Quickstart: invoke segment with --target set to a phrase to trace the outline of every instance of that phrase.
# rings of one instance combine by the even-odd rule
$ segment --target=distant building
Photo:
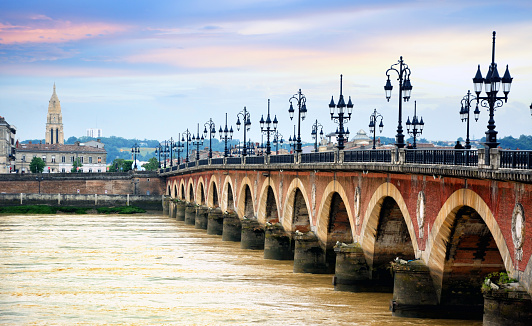
[[[94,128],[90,128],[88,129],[87,130],[87,137],[95,138],[99,138],[103,137],[103,134],[102,129]]]
[[[29,165],[34,157],[41,157],[45,163],[44,173],[70,173],[74,163],[77,159],[82,165],[79,169],[79,172],[106,172],[106,153],[105,149],[101,148],[83,145],[78,142],[74,145],[52,144],[19,144],[16,153],[16,166],[21,173],[30,173]]]
[[[45,138],[45,144],[39,143],[19,144],[17,141],[16,152],[15,169],[22,173],[30,173],[29,165],[34,157],[40,157],[45,163],[44,173],[52,173],[71,172],[74,162],[78,161],[83,165],[79,168],[79,172],[106,172],[106,151],[103,145],[100,141],[91,141],[84,144],[77,143],[73,145],[65,145],[64,141],[62,117],[60,102],[56,93],[56,88],[54,84],[52,97],[49,102]]]
[[[0,173],[9,173],[14,169],[12,164],[15,160],[15,140],[16,128],[5,121],[5,118],[0,116]]]
[[[85,146],[87,146],[99,148],[104,148],[105,144],[102,143],[100,139],[95,140],[97,141],[91,140],[80,145]]]
[[[53,93],[49,102],[47,118],[46,126],[45,139],[45,144],[64,144],[64,139],[62,117],[61,107],[60,102],[56,93],[56,87],[54,82]]]

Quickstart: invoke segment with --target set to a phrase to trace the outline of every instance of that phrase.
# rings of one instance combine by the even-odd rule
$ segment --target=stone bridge
[[[520,312],[511,322],[516,325],[531,318],[532,268],[532,171],[530,162],[519,168],[503,168],[504,154],[495,149],[485,157],[483,151],[450,151],[437,158],[437,154],[401,149],[388,151],[329,152],[321,153],[202,160],[161,170],[159,175],[165,179],[167,200],[171,216],[184,215],[185,205],[196,204],[198,217],[203,206],[237,217],[237,238],[229,239],[229,223],[223,222],[224,240],[241,240],[243,248],[265,249],[265,258],[294,259],[294,272],[334,273],[333,282],[336,290],[394,292],[390,308],[396,316],[444,316],[460,318],[482,315],[482,310],[493,310],[492,318],[498,319],[505,306],[523,304],[528,314]],[[480,289],[487,275],[496,272],[506,272],[520,283],[514,285],[514,292],[502,298],[495,285],[485,285],[484,297]],[[254,232],[253,241],[246,234],[250,225]],[[526,153],[525,159],[529,161],[532,154]],[[281,241],[288,238],[288,244]]]

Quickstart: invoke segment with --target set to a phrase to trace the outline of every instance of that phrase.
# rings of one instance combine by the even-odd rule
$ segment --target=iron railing
[[[226,164],[241,164],[242,162],[242,158],[240,157],[227,157],[226,160]]]
[[[377,162],[392,163],[392,157],[391,150],[375,150],[369,149],[371,150],[360,150],[344,151],[344,157],[343,162]]]
[[[294,162],[294,157],[296,157],[292,154],[287,154],[285,155],[274,155],[270,156],[270,164],[293,164]]]
[[[209,165],[208,164],[208,159],[202,159],[197,161],[197,166]]]
[[[503,168],[531,169],[532,169],[532,150],[500,150],[500,167]]]
[[[183,163],[179,165],[179,169],[183,169],[186,168],[186,163]]]
[[[212,158],[211,161],[211,165],[222,165],[224,162],[224,158]]]
[[[263,156],[247,156],[245,160],[245,163],[248,164],[264,164],[265,162],[265,157]]]
[[[299,163],[330,163],[334,162],[335,158],[334,156],[334,152],[317,152],[313,153],[307,153],[301,154],[301,162]]]
[[[463,166],[478,166],[478,154],[477,150],[459,149],[405,149],[405,163],[424,164],[458,165]]]
[[[191,161],[193,162],[188,162],[187,164],[187,168],[195,167],[196,165],[196,161]]]

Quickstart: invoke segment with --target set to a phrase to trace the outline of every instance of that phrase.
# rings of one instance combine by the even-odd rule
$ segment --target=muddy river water
[[[394,318],[388,310],[391,294],[336,292],[331,284],[332,275],[296,274],[292,272],[293,261],[264,260],[262,251],[242,250],[239,243],[222,241],[220,236],[208,235],[203,231],[161,215],[0,215],[0,324],[11,325],[101,325],[105,324],[128,325],[335,325],[481,325],[480,321],[438,320]]]

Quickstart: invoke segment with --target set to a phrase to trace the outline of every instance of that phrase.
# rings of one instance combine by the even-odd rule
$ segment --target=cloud
[[[43,15],[31,16],[29,21],[25,24],[14,25],[9,23],[4,23],[0,22],[0,44],[49,43],[61,43],[97,37],[95,36],[107,35],[120,32],[126,29],[124,26],[99,22],[80,23],[60,20],[55,20]]]

